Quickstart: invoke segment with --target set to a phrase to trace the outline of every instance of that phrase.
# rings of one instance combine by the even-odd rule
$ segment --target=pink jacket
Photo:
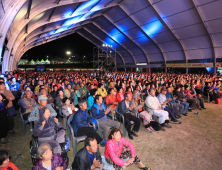
[[[116,164],[120,166],[124,166],[124,162],[123,160],[119,158],[122,152],[123,148],[123,146],[130,147],[131,155],[136,155],[136,151],[135,148],[132,143],[126,140],[122,137],[119,143],[119,145],[117,145],[115,141],[113,139],[109,139],[106,144],[105,147],[105,158],[110,157],[111,160]]]

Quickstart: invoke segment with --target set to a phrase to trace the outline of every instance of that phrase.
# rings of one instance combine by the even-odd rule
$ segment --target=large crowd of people
[[[73,115],[71,123],[75,137],[86,136],[85,147],[78,151],[72,164],[72,168],[81,170],[96,169],[103,169],[103,164],[98,144],[105,148],[105,159],[107,163],[112,165],[114,169],[119,170],[124,166],[132,164],[137,164],[140,169],[151,169],[144,165],[136,153],[136,149],[131,142],[125,139],[120,128],[122,121],[130,140],[139,137],[139,133],[142,123],[147,133],[154,133],[159,130],[164,131],[168,128],[172,128],[172,124],[182,124],[181,118],[187,116],[192,112],[199,114],[202,109],[206,109],[204,103],[205,99],[210,102],[219,101],[222,84],[222,76],[215,74],[183,74],[165,73],[115,72],[93,71],[13,71],[0,75],[0,146],[9,142],[6,138],[8,134],[15,134],[14,127],[14,117],[19,107],[23,115],[23,119],[30,122],[34,122],[33,136],[37,137],[39,145],[38,150],[38,159],[33,166],[32,170],[43,169],[64,170],[67,166],[66,162],[61,156],[61,148],[59,143],[65,143],[65,129],[61,128],[66,126],[58,121],[60,111],[68,118]],[[2,149],[0,152],[0,170],[8,166],[16,166],[8,161],[10,155],[9,151]],[[92,121],[97,123],[94,129]],[[125,162],[122,160],[126,158],[130,158]],[[60,129],[56,132],[55,128]]]

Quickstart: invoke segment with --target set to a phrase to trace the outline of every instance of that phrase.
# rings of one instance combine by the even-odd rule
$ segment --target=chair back
[[[73,137],[74,139],[75,135],[74,137],[74,131],[71,124],[72,120],[73,120],[74,114],[73,114],[68,118],[68,122],[67,123]]]
[[[65,117],[62,113],[62,108],[60,108],[59,110],[59,114],[62,118],[66,118]]]

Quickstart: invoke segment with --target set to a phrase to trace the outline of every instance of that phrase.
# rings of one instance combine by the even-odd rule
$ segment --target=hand
[[[133,162],[135,158],[131,158],[126,162],[132,164],[133,164]]]
[[[129,106],[130,110],[133,110],[135,107],[135,105],[131,105]]]
[[[8,99],[12,101],[14,99],[12,97],[8,97],[10,98]]]
[[[56,168],[54,169],[56,170],[63,170],[63,167],[58,167]]]
[[[35,116],[38,117],[39,117],[39,115]]]
[[[105,114],[107,114],[112,110],[109,108],[107,108],[105,112]]]
[[[90,126],[88,127],[94,127],[92,126],[88,123],[86,123]]]
[[[93,166],[96,168],[100,168],[101,166],[101,164],[98,159],[97,161],[95,157],[93,161]]]
[[[81,92],[85,93],[87,91],[84,90]]]
[[[161,106],[160,108],[159,106],[157,110],[161,110]]]
[[[173,97],[173,100],[176,100],[177,98],[178,97]]]
[[[42,127],[44,127],[46,123],[45,119],[42,123]]]
[[[172,98],[168,98],[169,103],[171,100],[172,102]]]
[[[2,99],[2,95],[0,95],[0,102],[2,102],[3,98]]]
[[[56,118],[54,118],[55,123],[58,124],[58,119]]]

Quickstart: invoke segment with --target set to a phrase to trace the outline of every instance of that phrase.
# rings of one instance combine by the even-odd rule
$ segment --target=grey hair
[[[153,88],[150,88],[149,92],[153,91],[151,90],[157,91]]]
[[[78,103],[79,106],[81,106],[87,101],[85,100],[80,100]]]
[[[49,149],[53,150],[52,149],[52,148],[48,143],[44,143],[40,145],[37,151],[37,158],[40,159],[41,159],[42,155]],[[49,147],[46,149],[42,149],[42,146],[46,146],[45,145]]]
[[[26,94],[28,92],[32,93],[31,92],[30,90],[27,90],[23,93]]]

